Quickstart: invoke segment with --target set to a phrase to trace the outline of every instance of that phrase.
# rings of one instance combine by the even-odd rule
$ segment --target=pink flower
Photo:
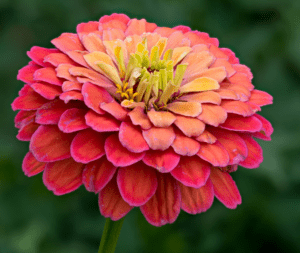
[[[27,55],[33,60],[19,71],[18,79],[26,83],[12,104],[13,110],[20,110],[15,119],[19,140],[30,142],[30,150],[23,160],[23,171],[28,177],[43,172],[43,183],[58,196],[74,191],[83,184],[88,191],[99,193],[99,206],[101,214],[114,220],[122,218],[134,207],[139,207],[148,222],[156,226],[174,222],[182,209],[191,214],[200,213],[210,209],[215,195],[227,208],[235,208],[242,202],[239,190],[230,175],[239,165],[250,169],[258,167],[263,160],[262,149],[253,137],[269,141],[273,130],[270,123],[256,112],[263,106],[272,103],[272,97],[264,91],[255,90],[251,82],[252,74],[247,66],[239,64],[239,60],[231,50],[219,47],[218,40],[203,32],[193,31],[188,27],[180,26],[172,28],[160,27],[145,20],[129,19],[125,14],[113,14],[96,21],[78,24],[76,34],[64,33],[52,41],[56,49],[50,49],[33,46]]]

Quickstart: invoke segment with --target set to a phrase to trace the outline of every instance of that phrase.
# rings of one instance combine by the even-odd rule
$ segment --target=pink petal
[[[118,103],[114,102],[104,103],[104,102],[100,104],[100,108],[110,114],[118,120],[122,121],[126,119],[127,118],[128,110],[127,110]]]
[[[122,145],[130,151],[135,153],[139,153],[150,149],[147,143],[143,137],[142,133],[139,127],[133,125],[132,123],[128,122],[122,122],[120,126],[119,137],[119,139]]]
[[[238,64],[233,64],[234,69],[238,72],[240,72],[246,75],[249,79],[250,80],[254,79],[253,78],[253,74],[252,74],[250,69],[246,65]]]
[[[227,113],[226,112],[221,106],[206,104],[202,104],[202,112],[197,118],[210,125],[216,126],[216,127],[220,124],[224,123],[227,117]]]
[[[129,116],[131,120],[134,125],[138,125],[142,127],[142,129],[147,129],[151,128],[152,125],[149,119],[145,113],[144,114],[144,109],[141,107],[135,107],[132,111],[128,113],[128,117]]]
[[[28,121],[29,123],[33,117],[34,119],[36,111],[35,110],[27,111],[22,110],[20,111],[19,111],[15,117],[14,121],[16,129],[17,128],[21,128],[25,123],[26,125]]]
[[[212,133],[218,140],[227,151],[229,155],[230,160],[229,161],[229,165],[232,165],[237,164],[242,161],[244,161],[248,154],[248,151],[247,146],[243,139],[237,134],[233,132],[220,129],[215,129],[211,130]]]
[[[184,33],[191,31],[191,28],[186,26],[180,25],[179,26],[173,27],[173,29],[181,31]]]
[[[31,84],[35,82],[35,81],[33,77],[34,74],[39,68],[40,70],[40,66],[36,65],[28,65],[22,68],[18,71],[17,80],[20,80],[26,83],[27,83]]]
[[[105,152],[108,160],[112,163],[117,167],[123,167],[131,165],[139,161],[144,157],[145,153],[146,152],[137,153],[133,153],[128,150],[128,149],[123,147],[118,138],[118,134],[112,134],[106,139],[105,144]]]
[[[103,30],[103,41],[117,40],[118,39],[123,40],[125,39],[125,35],[123,29],[115,29],[111,28],[108,30]],[[122,28],[126,29],[126,25],[124,28],[122,24],[121,22],[119,25],[120,26],[121,24]]]
[[[179,181],[186,186],[192,187],[195,188],[199,188],[205,185],[208,178],[210,174],[210,164],[204,161],[197,156],[188,157],[184,156],[185,157],[181,157],[179,164],[177,165],[175,169],[171,171],[171,175],[177,180]]]
[[[260,115],[256,114],[253,116],[260,120],[262,124],[262,128],[261,128],[260,132],[254,133],[253,136],[254,137],[268,141],[272,139],[270,137],[273,132],[273,128],[270,122]]]
[[[209,50],[215,57],[220,59],[224,59],[228,60],[230,58],[221,50],[220,49],[220,48],[214,45],[211,45],[209,49]]]
[[[222,89],[221,89],[214,91],[214,92],[220,95],[221,99],[222,99],[225,100],[223,99],[239,100],[240,98],[234,90]]]
[[[28,152],[25,156],[22,165],[22,169],[25,175],[29,177],[33,176],[41,172],[45,169],[46,163],[43,163],[36,160],[34,156],[33,156],[31,152]]]
[[[40,108],[42,105],[48,102],[48,100],[47,100],[34,91],[28,84],[25,84],[21,91],[20,91],[22,95],[21,95],[15,99],[11,105],[13,110],[32,110]]]
[[[75,66],[78,66],[78,64],[68,57],[66,54],[62,53],[53,53],[48,55],[44,58],[44,62],[46,62],[50,63],[55,67],[56,67],[60,64],[71,64]]]
[[[216,59],[214,63],[210,66],[210,68],[223,67],[225,67],[227,73],[227,77],[229,77],[233,76],[236,72],[236,71],[233,67],[228,61],[227,59],[222,59],[218,58],[220,59]]]
[[[101,133],[96,132],[91,129],[85,129],[87,130],[80,131],[74,138],[71,144],[71,155],[76,162],[85,163],[85,164],[98,159],[102,157],[105,153],[104,146],[105,140],[107,136]]]
[[[176,115],[176,120],[174,123],[186,136],[190,137],[194,136],[198,136],[203,132],[205,128],[205,124],[203,122],[196,118],[193,118],[184,116]]]
[[[139,35],[144,34],[142,33],[146,32],[146,21],[145,19],[139,20],[135,19],[131,19],[128,24],[127,31],[126,29],[125,35],[127,36],[136,34]]]
[[[154,23],[152,23],[146,22],[146,32],[153,32],[157,27],[158,26]]]
[[[72,158],[47,164],[43,174],[43,181],[45,185],[49,190],[53,191],[55,195],[61,195],[69,193],[74,191],[82,185],[82,178],[83,164],[78,163],[74,162]]]
[[[224,204],[227,208],[234,209],[238,206],[237,205],[241,204],[241,197],[238,189],[234,181],[231,177],[228,172],[223,172],[217,168],[213,168],[211,171],[210,178],[213,184],[215,196],[217,197],[220,202]]]
[[[69,33],[64,33],[59,36],[59,37],[52,40],[51,43],[57,48],[63,52],[65,53],[69,51],[80,50],[78,51],[83,51],[84,49],[79,39],[77,34]]]
[[[161,173],[166,173],[172,171],[178,164],[180,160],[180,156],[174,152],[172,148],[163,151],[159,151],[151,150],[147,151],[144,157],[143,158],[143,162],[147,165],[152,167],[156,169]]]
[[[109,115],[105,114],[106,115],[100,115],[91,110],[85,115],[86,124],[98,132],[105,132],[118,131],[120,126],[120,122],[119,122],[114,118]]]
[[[32,120],[26,123],[23,123],[21,128],[20,128],[18,132],[17,139],[21,141],[30,141],[32,136],[39,126],[40,125],[34,122],[34,118],[32,118]]]
[[[229,155],[225,148],[219,143],[221,142],[216,141],[215,143],[211,144],[201,143],[201,146],[199,151],[197,154],[199,157],[206,161],[210,163],[214,166],[218,166],[223,167],[229,164]]]
[[[257,105],[260,106],[268,105],[273,103],[273,97],[266,92],[258,90],[254,90],[251,92],[251,96],[248,101]]]
[[[238,101],[225,101],[223,100],[221,104],[221,106],[227,113],[231,113],[241,115],[245,117],[253,115],[257,110],[253,110],[253,108],[248,104],[244,102]]]
[[[55,49],[51,49],[39,47],[37,46],[33,46],[27,53],[27,54],[34,62],[43,67],[50,67],[52,66],[48,63],[45,63],[44,60],[45,57],[50,54],[55,53],[59,53],[59,50]]]
[[[94,85],[90,83],[85,83],[82,88],[82,92],[84,99],[85,104],[90,108],[96,112],[102,114],[103,112],[104,111],[100,109],[100,104],[104,102],[106,103],[113,102],[114,100],[111,96],[104,88]]]
[[[244,166],[243,167],[251,169],[260,167],[259,166],[261,162],[262,164],[263,158],[263,152],[261,147],[250,135],[246,134],[240,134],[240,135],[246,144],[247,146],[248,151],[248,155],[246,159],[238,164],[242,166]]]
[[[38,161],[43,162],[52,162],[65,159],[70,157],[70,148],[71,142],[74,137],[74,134],[67,134],[63,133],[59,130],[57,126],[47,126],[41,125],[33,135],[31,139],[30,146],[30,150]]]
[[[85,122],[85,117],[84,117],[87,112],[87,110],[83,109],[74,108],[66,110],[61,116],[58,125],[59,128],[62,132],[69,133],[85,129],[89,127]]]
[[[174,114],[167,111],[155,111],[153,108],[152,110],[148,111],[147,116],[148,114],[148,117],[155,127],[168,127],[172,125],[176,119],[176,117]]]
[[[103,156],[101,158],[93,162],[88,163],[85,167],[83,171],[82,179],[83,183],[88,191],[97,193],[105,187],[113,177],[116,171],[116,167],[111,164],[106,158],[107,157]]]
[[[156,192],[152,198],[144,205],[140,207],[141,212],[149,223],[155,226],[160,226],[164,225],[168,223],[173,223],[177,218],[180,212],[180,208],[181,198],[180,189],[177,182],[171,176],[167,174],[163,174],[159,173],[158,176],[158,184]]]
[[[220,48],[220,50],[224,52],[229,58],[229,62],[232,64],[237,64],[239,63],[239,59],[234,55],[236,54],[229,49],[227,48]]]
[[[72,100],[79,101],[83,101],[84,99],[83,95],[79,91],[71,90],[72,91],[67,91],[63,93],[58,97],[66,103],[68,103],[70,101],[74,101]]]
[[[90,68],[88,64],[86,62],[83,56],[88,53],[90,52],[86,51],[80,51],[74,50],[76,51],[69,51],[65,53],[72,59],[72,60],[78,64],[83,66],[87,68]]]
[[[99,21],[99,23],[103,23],[103,24],[113,20],[117,20],[125,24],[125,25],[129,22],[130,18],[126,15],[124,14],[112,13],[114,14],[102,16]]]
[[[207,211],[212,205],[213,204],[214,196],[214,189],[211,181],[208,177],[208,179],[205,185],[199,188],[188,187],[180,183],[179,184],[180,187],[182,200],[181,201],[181,208],[186,212],[190,214],[196,214]]]
[[[31,88],[33,88],[35,92],[36,92],[45,98],[49,100],[53,100],[54,99],[62,93],[62,91],[61,87],[58,86],[45,83],[35,83],[31,85]]]
[[[139,206],[143,205],[154,195],[157,188],[157,180],[156,171],[142,163],[138,163],[125,167],[119,168],[117,176],[117,183],[122,197],[126,202],[132,206]]]
[[[93,32],[98,31],[99,22],[95,21],[91,21],[86,23],[81,23],[77,25],[76,30],[76,31],[80,38],[82,38],[83,35],[88,34]]]
[[[154,33],[158,33],[159,34],[163,37],[168,37],[173,33],[177,31],[175,31],[171,28],[167,27],[157,27],[154,31]]]
[[[54,69],[55,68],[49,67],[45,67],[47,68],[42,68],[36,71],[35,71],[34,75],[34,79],[38,81],[42,81],[55,85],[62,86],[63,81],[57,77],[56,73]]]
[[[83,35],[81,38],[82,43],[86,49],[90,52],[98,51],[102,52],[106,52],[106,50],[104,46],[102,41],[99,36],[94,33],[91,33],[87,35]]]
[[[56,72],[57,77],[67,79],[65,80],[73,81],[73,82],[77,81],[76,77],[72,76],[69,71],[69,69],[75,67],[71,64],[59,64],[55,70]]]
[[[81,91],[82,89],[83,84],[78,82],[65,81],[62,86],[63,93],[64,92],[75,90]]]
[[[169,148],[172,144],[175,139],[175,133],[172,127],[165,128],[161,128],[153,127],[148,130],[143,130],[142,133],[144,138],[151,149],[156,150],[165,150]]]
[[[229,114],[225,122],[221,125],[219,126],[222,128],[234,131],[239,131],[256,132],[260,131],[262,128],[262,124],[259,119],[256,118],[256,116],[245,117],[238,115],[233,114]]]
[[[217,138],[208,131],[207,130],[203,130],[205,131],[195,139],[198,140],[196,141],[203,142],[211,144],[215,143],[217,140]]]
[[[192,101],[202,103],[210,103],[218,105],[220,105],[221,101],[221,98],[219,94],[213,91],[203,91],[205,92],[201,92],[185,95],[180,97],[181,100]]]
[[[250,91],[254,89],[254,88],[253,84],[252,84],[250,79],[248,78],[246,74],[240,73],[235,73],[235,74],[227,79],[233,84],[238,84],[243,86],[249,90],[250,90]]]
[[[109,218],[114,221],[118,220],[125,216],[133,207],[132,207],[126,202],[123,199],[119,192],[119,190],[116,181],[116,177],[115,177],[100,191],[99,196],[99,200],[98,202],[100,210],[101,213],[104,217]]]
[[[191,156],[196,155],[200,148],[200,146],[199,142],[193,139],[182,134],[178,131],[178,133],[176,133],[176,137],[172,145],[172,147],[177,154],[184,156]]]
[[[243,101],[248,101],[251,94],[250,90],[246,87],[242,85],[238,84],[235,84],[223,82],[223,83],[220,84],[221,89],[227,89],[235,92],[230,96],[234,97],[233,98],[231,98],[235,100],[234,95],[234,93],[235,93],[238,98],[238,100]],[[228,99],[230,99],[229,97]]]

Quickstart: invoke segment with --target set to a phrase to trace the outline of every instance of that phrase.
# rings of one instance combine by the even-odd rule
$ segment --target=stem
[[[103,233],[101,239],[100,245],[98,253],[114,253],[118,238],[124,221],[125,217],[117,221],[113,221],[109,218],[106,219],[106,221]]]

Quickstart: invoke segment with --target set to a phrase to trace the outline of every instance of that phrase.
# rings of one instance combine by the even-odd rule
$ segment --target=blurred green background
[[[105,219],[100,215],[97,203],[97,196],[88,192],[82,187],[75,192],[62,196],[55,196],[43,186],[41,174],[28,179],[23,173],[21,167],[22,160],[28,149],[28,143],[18,141],[15,137],[18,130],[14,128],[13,119],[16,113],[12,111],[10,105],[23,83],[16,80],[17,71],[29,61],[26,52],[33,46],[52,47],[50,40],[58,36],[63,32],[74,32],[78,23],[97,20],[103,15],[119,12],[127,14],[130,18],[144,18],[161,26],[187,25],[196,30],[207,32],[220,40],[220,46],[231,48],[237,55],[242,63],[248,65],[254,73],[253,82],[257,89],[266,91],[274,96],[274,104],[263,108],[261,114],[271,121],[275,130],[271,142],[260,141],[264,151],[264,161],[258,170],[239,169],[237,173],[232,174],[240,190],[244,203],[235,210],[228,210],[216,200],[211,209],[205,213],[194,216],[181,212],[175,223],[158,228],[148,224],[138,209],[134,209],[126,216],[117,247],[116,252],[163,252],[167,253],[196,252],[214,253],[219,252],[300,252],[300,84],[300,0],[231,0],[176,0],[151,1],[143,0],[70,0],[66,1],[56,0],[47,1],[29,0],[0,0],[0,75],[1,79],[0,96],[1,109],[0,136],[0,253],[97,252],[100,238],[104,227]]]

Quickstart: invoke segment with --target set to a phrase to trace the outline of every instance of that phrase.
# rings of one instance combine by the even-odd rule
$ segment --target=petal
[[[234,90],[222,89],[220,89],[216,91],[213,91],[220,95],[221,99],[226,99],[239,100],[240,98],[236,93]]]
[[[155,226],[160,226],[164,225],[168,223],[173,223],[177,218],[180,212],[180,206],[181,198],[180,189],[177,182],[170,175],[166,174],[161,174],[161,172],[158,176],[158,184],[156,192],[152,198],[144,205],[140,207],[141,212],[149,223]]]
[[[108,30],[103,30],[103,41],[114,40],[121,39],[119,40],[124,40],[125,36],[125,35],[122,29],[114,29],[112,28]]]
[[[210,68],[223,67],[225,67],[227,75],[227,77],[229,77],[233,76],[236,72],[236,71],[233,67],[228,61],[227,59],[222,59],[218,58],[220,59],[216,59],[212,65],[211,64]]]
[[[32,110],[40,108],[42,105],[48,102],[48,100],[47,100],[34,91],[28,84],[25,84],[21,91],[22,93],[21,92],[22,95],[16,98],[11,105],[13,110]]]
[[[215,143],[211,144],[201,143],[201,146],[199,151],[197,154],[199,157],[206,161],[210,163],[214,166],[218,166],[223,167],[229,164],[229,155],[225,148],[219,143],[221,142],[216,141]]]
[[[210,52],[217,58],[223,59],[227,59],[229,58],[221,49],[214,45],[211,45],[209,49]]]
[[[83,101],[84,99],[84,98],[80,91],[72,90],[71,91],[67,91],[63,93],[58,97],[66,103],[69,103],[69,101]]]
[[[210,172],[210,164],[204,161],[197,156],[194,156],[190,157],[181,157],[180,161],[178,165],[175,169],[171,171],[171,175],[177,180],[179,181],[186,186],[192,187],[195,188],[199,188],[205,185],[208,178],[209,178]]]
[[[28,56],[36,63],[41,66],[45,67],[49,67],[52,66],[48,63],[45,63],[44,60],[45,57],[50,54],[55,53],[59,53],[59,50],[55,49],[51,49],[35,46],[33,46],[27,53]]]
[[[125,24],[126,26],[127,24],[130,20],[130,19],[127,15],[123,14],[113,13],[114,14],[102,16],[99,21],[99,23],[105,24],[106,23],[110,21],[117,20],[115,21],[119,21]]]
[[[217,140],[217,138],[208,131],[207,130],[203,130],[205,131],[195,139],[200,142],[205,142],[211,144],[215,143]]]
[[[244,134],[240,134],[240,135],[246,144],[247,146],[248,151],[248,155],[246,159],[238,164],[242,166],[250,169],[257,168],[258,168],[260,164],[263,160],[263,152],[261,147],[250,135]]]
[[[115,177],[100,191],[99,196],[99,200],[98,202],[100,210],[101,213],[104,217],[109,218],[114,221],[118,220],[125,216],[133,207],[132,207],[126,202],[123,199],[119,192],[119,190],[116,182],[116,178]]]
[[[119,137],[119,139],[122,145],[130,151],[135,153],[139,153],[144,151],[149,150],[149,147],[143,136],[141,131],[139,127],[133,125],[132,123],[128,122],[122,122],[120,126]]]
[[[180,160],[180,156],[174,152],[172,148],[163,151],[159,151],[151,150],[147,151],[144,157],[143,158],[143,162],[147,165],[152,167],[156,169],[161,173],[166,173],[172,171],[178,164]]]
[[[122,197],[126,202],[132,206],[139,206],[143,205],[154,195],[157,188],[157,180],[156,171],[142,163],[138,163],[125,167],[119,168],[117,178],[117,183]]]
[[[85,129],[89,127],[85,122],[85,118],[84,117],[87,112],[87,110],[83,109],[74,108],[66,110],[61,116],[58,125],[59,128],[62,132],[69,133]]]
[[[141,107],[135,107],[132,111],[128,113],[128,117],[129,116],[131,120],[134,125],[138,125],[142,127],[143,129],[147,129],[151,128],[152,125],[149,119],[145,113],[144,114],[144,109]]]
[[[253,136],[254,137],[265,140],[271,140],[271,138],[270,137],[273,132],[273,128],[270,122],[260,115],[256,114],[253,116],[260,120],[262,124],[262,128],[261,128],[260,132],[254,133]]]
[[[222,101],[221,106],[227,113],[231,113],[241,115],[245,117],[253,115],[257,110],[253,110],[253,108],[248,104],[244,102],[238,101]]]
[[[211,181],[208,177],[208,179],[205,185],[199,188],[188,187],[180,183],[179,184],[180,187],[182,200],[181,201],[181,208],[186,212],[190,214],[196,214],[207,211],[212,205],[214,198],[214,189]]]
[[[23,141],[30,141],[32,136],[35,132],[39,126],[40,125],[34,122],[34,118],[32,118],[32,120],[28,122],[23,124],[23,126],[19,129],[18,134],[17,136],[16,136],[18,140]]]
[[[161,128],[153,127],[148,130],[144,130],[142,131],[144,139],[145,139],[151,149],[156,150],[165,150],[170,147],[175,139],[175,135],[174,131],[172,127],[165,128]]]
[[[110,114],[118,120],[122,121],[126,119],[127,118],[128,110],[127,110],[120,105],[120,104],[115,102],[105,103],[104,102],[100,104],[100,108]]]
[[[85,118],[86,124],[96,131],[99,132],[105,132],[118,131],[119,129],[120,123],[115,119],[109,115],[100,115],[91,110],[85,115]]]
[[[202,108],[200,103],[196,102],[171,102],[173,103],[169,103],[166,108],[173,112],[174,113],[185,116],[196,117],[200,115],[202,111]]]
[[[131,165],[139,161],[144,157],[145,153],[146,152],[137,153],[133,153],[131,152],[127,149],[123,147],[118,138],[118,134],[112,134],[106,139],[105,144],[105,152],[108,160],[112,163],[117,167],[123,167]]]
[[[84,35],[87,34],[98,31],[99,22],[97,21],[92,21],[85,23],[81,23],[77,25],[76,30],[76,31],[80,38]]]
[[[70,157],[70,148],[71,142],[75,134],[67,134],[63,133],[59,130],[57,126],[47,126],[41,125],[33,135],[31,139],[30,146],[30,150],[38,161],[43,162],[52,162],[65,159]]]
[[[77,50],[82,51],[84,50],[84,48],[81,43],[79,39],[77,34],[69,33],[64,33],[59,36],[59,37],[52,40],[51,43],[57,48],[63,52],[65,53],[69,51]]]
[[[211,66],[210,68],[201,72],[197,75],[194,76],[194,78],[205,77],[211,78],[215,80],[219,83],[220,83],[227,77],[227,73],[225,67],[222,66],[218,67],[213,67]]]
[[[136,34],[139,35],[144,34],[142,33],[146,32],[146,21],[145,19],[139,20],[135,19],[131,19],[128,23],[128,26],[126,32],[125,30],[125,35],[127,36]]]
[[[196,118],[194,118],[183,116],[178,115],[176,116],[176,120],[174,123],[186,136],[190,137],[194,136],[198,136],[203,132],[205,128],[205,124],[203,122]]]
[[[53,191],[55,195],[62,195],[74,191],[82,185],[82,178],[83,164],[78,163],[74,162],[72,158],[47,164],[43,174],[43,181],[45,185],[49,190]]]
[[[240,72],[246,75],[249,79],[250,80],[254,79],[253,78],[253,74],[252,74],[250,69],[246,65],[238,64],[234,64],[232,65],[237,72]]]
[[[107,136],[100,133],[96,132],[91,129],[85,129],[87,130],[80,131],[74,138],[71,144],[71,155],[76,162],[83,163],[87,163],[98,159],[104,155],[105,154],[104,145],[106,137]]]
[[[245,117],[238,115],[233,114],[229,114],[224,124],[220,125],[220,127],[226,129],[234,131],[239,131],[256,132],[260,131],[262,128],[262,124],[260,120],[255,116]]]
[[[229,155],[230,160],[229,161],[229,165],[232,165],[237,164],[242,161],[244,161],[248,154],[248,150],[246,144],[242,138],[237,134],[233,132],[220,129],[214,129],[209,131],[211,131],[211,132],[218,140],[227,151]]]
[[[35,80],[39,81],[43,81],[54,85],[62,86],[63,81],[57,77],[56,72],[53,67],[45,67],[47,68],[42,68],[35,71],[34,75],[33,75]]]
[[[31,85],[31,88],[33,88],[35,92],[36,92],[45,98],[49,100],[53,100],[54,99],[62,93],[62,91],[61,87],[58,86],[45,83],[35,83]]]
[[[22,68],[18,71],[17,80],[20,80],[26,83],[27,83],[31,84],[35,82],[35,79],[33,77],[34,73],[41,67],[37,65],[28,65]]]
[[[179,92],[180,90],[180,93],[199,92],[213,90],[219,89],[220,87],[219,83],[214,79],[207,77],[199,77],[188,83],[180,87]]]
[[[176,119],[176,117],[172,113],[165,111],[156,111],[153,109],[149,111],[148,112],[147,114],[150,120],[153,124],[154,126],[159,127],[168,127],[173,124],[173,123]]]
[[[206,104],[202,104],[202,113],[198,116],[198,120],[199,119],[206,123],[217,127],[219,124],[224,123],[227,117],[227,113],[226,112],[221,106],[215,105]]]
[[[111,164],[106,158],[105,156],[104,156],[99,159],[95,161],[88,163],[85,167],[83,171],[82,178],[83,183],[88,191],[97,193],[105,187],[113,177],[116,171],[116,167]]]
[[[183,96],[180,97],[180,100],[191,101],[201,103],[210,103],[218,105],[220,105],[221,101],[221,98],[219,94],[214,91],[207,91],[203,92],[195,93],[191,94],[187,94]]]
[[[73,82],[77,81],[76,77],[72,76],[69,71],[69,69],[75,67],[71,64],[59,64],[57,68],[55,69],[57,77],[67,79],[65,80],[73,81]]]
[[[253,90],[254,88],[253,84],[251,83],[251,79],[250,81],[246,74],[240,73],[235,73],[234,75],[228,78],[228,79],[232,84],[236,84],[241,85],[243,86],[249,90]]]
[[[83,84],[78,82],[65,81],[62,86],[63,93],[64,92],[75,90],[81,91],[82,89]]]
[[[251,93],[248,88],[244,87],[244,86],[239,84],[235,84],[227,83],[224,82],[220,84],[221,89],[226,89],[234,91],[240,101],[248,101],[250,96],[251,96]]]
[[[257,105],[261,106],[268,105],[273,103],[273,97],[266,92],[258,90],[254,90],[251,92],[251,96],[248,101]]]
[[[89,66],[85,61],[84,57],[83,56],[89,52],[85,51],[80,51],[74,50],[76,51],[67,51],[66,53],[68,57],[72,59],[72,60],[78,64],[83,66],[87,68],[89,68]]]
[[[239,59],[234,55],[236,54],[229,49],[227,48],[220,48],[220,50],[226,54],[229,58],[228,62],[229,61],[232,64],[237,64],[239,63]]]
[[[78,66],[78,64],[76,63],[65,54],[63,53],[53,53],[48,55],[44,58],[44,62],[48,62],[52,64],[55,68],[56,67],[60,64],[71,64],[75,66]]]
[[[25,175],[29,177],[33,176],[41,172],[45,169],[46,163],[40,162],[36,160],[34,156],[33,156],[31,152],[28,152],[25,156],[22,165],[22,169]]]
[[[89,33],[91,34],[83,35],[81,38],[82,43],[86,49],[90,52],[100,51],[101,52],[105,52],[105,48],[102,41],[99,37],[99,36],[93,33]]]
[[[100,104],[104,102],[106,103],[113,102],[113,98],[111,96],[104,88],[100,87],[97,86],[90,83],[85,83],[82,88],[82,92],[84,99],[85,104],[90,108],[96,112],[102,114],[103,110],[100,109]]]
[[[32,120],[31,119],[35,117],[36,112],[35,110],[27,111],[22,110],[20,111],[19,111],[15,117],[14,121],[16,129],[17,128],[21,128],[24,124],[28,124],[26,123]]]
[[[241,197],[238,189],[234,181],[231,177],[228,172],[223,172],[217,168],[213,168],[211,171],[210,178],[213,184],[215,196],[217,197],[220,202],[224,204],[227,208],[234,209],[236,208],[238,204],[241,204]]]
[[[184,156],[191,156],[196,155],[200,148],[200,146],[199,142],[180,133],[180,132],[176,132],[176,137],[172,145],[172,147],[177,154]]]

